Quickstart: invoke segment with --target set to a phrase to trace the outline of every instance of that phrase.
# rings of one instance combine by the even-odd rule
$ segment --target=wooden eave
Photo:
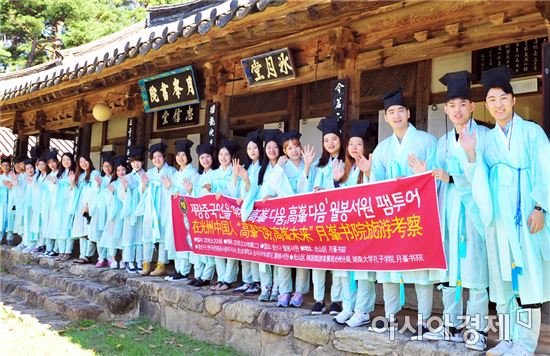
[[[457,2],[403,1],[340,1],[320,0],[306,1],[289,1],[281,6],[267,8],[263,11],[229,23],[223,27],[214,27],[203,35],[196,34],[190,37],[181,37],[173,43],[164,45],[157,50],[150,50],[146,54],[127,59],[121,63],[73,80],[63,81],[54,86],[0,102],[0,126],[12,126],[17,112],[26,122],[24,132],[30,132],[32,114],[40,110],[50,116],[60,108],[72,107],[76,101],[82,101],[90,108],[109,92],[124,93],[128,90],[136,90],[137,80],[182,66],[191,64],[201,72],[206,62],[215,69],[212,77],[224,77],[225,95],[238,95],[273,90],[291,85],[297,85],[338,76],[346,64],[335,61],[335,54],[344,52],[344,58],[354,58],[353,70],[358,74],[364,71],[424,60],[445,55],[547,36],[549,23],[540,13],[540,3],[533,1],[479,1]],[[291,48],[298,71],[296,79],[253,88],[248,88],[240,63],[240,59],[283,47]],[[88,123],[93,121],[89,108],[80,120]],[[133,106],[134,110],[141,110],[139,96]],[[58,121],[55,125],[47,122],[45,128],[63,126]],[[79,124],[72,119],[64,119],[71,125]],[[207,98],[213,99],[212,93],[207,93]]]

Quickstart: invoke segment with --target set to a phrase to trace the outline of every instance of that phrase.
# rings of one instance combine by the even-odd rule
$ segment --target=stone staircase
[[[352,328],[337,325],[329,315],[312,316],[307,308],[276,308],[274,303],[259,303],[254,296],[248,298],[228,292],[213,292],[208,288],[197,289],[182,283],[171,283],[157,277],[131,277],[123,270],[98,269],[91,265],[77,265],[71,262],[60,262],[46,258],[38,258],[17,252],[2,245],[0,249],[0,302],[21,313],[33,315],[42,322],[52,322],[54,327],[62,328],[70,320],[94,319],[105,320],[128,320],[139,316],[147,318],[170,330],[186,334],[196,339],[219,345],[227,345],[244,354],[273,356],[278,355],[383,355],[456,356],[460,355],[479,356],[484,353],[470,351],[462,344],[447,342],[410,341],[410,332],[390,334],[370,332],[366,327]],[[550,328],[547,309],[537,355],[550,355]],[[415,311],[405,310],[400,317],[414,315]],[[378,306],[375,315],[383,314],[382,306]],[[413,303],[414,294],[412,290],[407,293]],[[490,345],[496,344],[493,336]]]
[[[86,268],[92,266],[83,266],[75,265],[71,262],[59,262],[52,259],[40,258],[5,249],[0,249],[0,258],[2,269],[8,273],[0,273],[0,291],[1,301],[5,304],[24,304],[29,307],[41,309],[47,312],[59,314],[69,320],[74,321],[87,319],[100,320],[128,320],[138,317],[137,298],[137,293],[126,286],[124,276],[121,272]]]

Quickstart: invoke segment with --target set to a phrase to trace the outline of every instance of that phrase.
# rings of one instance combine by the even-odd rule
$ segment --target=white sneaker
[[[441,341],[446,340],[444,341],[460,342],[464,342],[463,338],[463,334],[460,332],[453,333],[449,327],[445,327],[441,326],[435,330],[427,332],[423,336],[424,339],[434,341]]]
[[[486,347],[487,336],[474,329],[468,329],[463,335],[466,346],[469,349],[477,351],[484,351]]]
[[[27,247],[22,243],[21,243],[12,249],[15,251],[21,251]]]
[[[367,324],[371,322],[370,315],[367,313],[359,312],[355,312],[353,315],[346,323],[349,327],[359,327]]]
[[[500,341],[497,345],[486,352],[486,356],[500,356],[506,354],[512,347],[512,342],[507,340],[502,340],[504,341]]]
[[[25,253],[31,253],[34,249],[34,247],[33,246],[30,246],[26,247],[20,252]]]
[[[532,352],[527,351],[524,347],[517,343],[513,343],[512,346],[503,356],[532,356],[535,354]]]
[[[117,269],[119,268],[118,263],[116,260],[111,260],[110,262],[109,260],[109,265],[110,269]]]
[[[348,320],[352,317],[354,313],[351,311],[349,311],[343,310],[334,317],[334,321],[338,324],[342,324],[341,325],[345,324],[347,320]]]

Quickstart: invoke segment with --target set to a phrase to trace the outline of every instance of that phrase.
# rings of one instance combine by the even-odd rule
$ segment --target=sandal
[[[84,257],[84,258],[73,260],[74,263],[81,264],[89,264],[91,262],[89,258],[88,257]]]
[[[63,254],[59,260],[62,261],[68,261],[70,258],[70,254]]]
[[[215,290],[218,291],[226,291],[230,289],[231,287],[230,283],[224,282]]]

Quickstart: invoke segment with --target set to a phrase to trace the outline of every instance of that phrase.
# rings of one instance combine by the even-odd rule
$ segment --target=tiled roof
[[[149,12],[149,25],[144,21],[98,40],[72,49],[61,51],[63,58],[57,61],[11,73],[0,74],[0,100],[6,100],[57,85],[63,82],[70,81],[102,71],[107,67],[119,65],[127,59],[145,55],[152,49],[157,50],[167,43],[173,43],[180,37],[189,37],[195,33],[202,35],[208,32],[213,26],[224,27],[229,21],[242,19],[249,14],[256,11],[263,11],[266,7],[283,4],[285,0],[220,0],[216,1],[197,1],[187,4],[162,6],[154,8]]]

